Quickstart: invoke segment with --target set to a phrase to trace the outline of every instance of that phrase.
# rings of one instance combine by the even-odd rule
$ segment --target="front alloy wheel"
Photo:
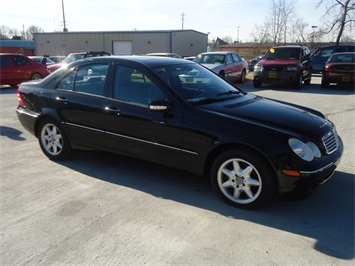
[[[69,156],[71,151],[71,147],[64,132],[61,128],[56,122],[49,120],[44,120],[40,125],[39,130],[38,141],[39,139],[39,144],[42,150],[47,157],[52,160],[64,160]]]
[[[275,188],[276,188],[272,172],[264,159],[254,152],[247,150],[238,150],[234,151],[229,151],[222,154],[217,158],[213,165],[211,179],[213,187],[222,199],[228,203],[239,208],[248,209],[255,209],[271,201],[275,195]]]

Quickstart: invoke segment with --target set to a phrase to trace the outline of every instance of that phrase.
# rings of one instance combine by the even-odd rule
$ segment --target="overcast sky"
[[[230,36],[233,41],[238,40],[244,42],[252,40],[251,33],[255,24],[261,25],[270,12],[270,0],[147,0],[64,0],[64,5],[66,25],[69,31],[120,31],[143,30],[164,30],[191,29],[205,33],[210,32],[210,39],[221,37]],[[62,0],[1,0],[0,24],[22,31],[23,27],[27,29],[31,25],[40,27],[46,32],[63,31],[63,23]],[[308,32],[312,32],[311,25],[321,25],[320,19],[324,13],[324,9],[320,8],[316,9],[317,0],[294,0],[297,15],[302,18],[305,23],[309,24]]]

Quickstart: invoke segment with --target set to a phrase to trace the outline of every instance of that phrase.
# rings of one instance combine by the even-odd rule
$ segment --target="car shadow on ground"
[[[20,135],[24,133],[16,129],[11,127],[3,126],[0,125],[0,136],[4,136],[17,141],[22,141],[26,139]]]
[[[317,240],[314,249],[329,256],[345,260],[350,260],[354,258],[354,174],[337,171],[329,181],[307,198],[302,200],[291,200],[281,199],[261,209],[254,211],[241,210],[230,206],[221,201],[214,193],[207,179],[177,170],[138,160],[101,152],[76,152],[69,161],[59,163],[64,166],[93,178],[99,179],[117,185],[132,188],[159,198],[177,202],[214,212],[229,218],[248,221],[294,234],[300,235]]]

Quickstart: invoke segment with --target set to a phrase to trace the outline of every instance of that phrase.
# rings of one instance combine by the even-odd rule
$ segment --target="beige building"
[[[34,34],[35,52],[36,55],[48,55],[52,56],[59,55],[67,55],[74,52],[93,51],[105,51],[115,55],[129,55],[134,54],[138,55],[156,52],[169,52],[178,54],[183,57],[196,55],[207,50],[208,40],[208,34],[192,30],[166,30],[160,31],[129,31],[107,32],[66,32],[38,33]]]

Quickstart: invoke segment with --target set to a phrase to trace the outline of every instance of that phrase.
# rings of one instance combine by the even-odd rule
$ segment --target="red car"
[[[343,52],[341,53],[335,53],[331,55],[325,64],[322,74],[322,78],[321,87],[324,88],[328,87],[330,83],[340,83],[345,85],[354,86],[355,78],[355,52]]]
[[[7,84],[13,87],[22,82],[37,79],[41,79],[49,75],[46,64],[39,64],[31,59],[24,55],[13,53],[0,53],[0,85],[3,85]]]

